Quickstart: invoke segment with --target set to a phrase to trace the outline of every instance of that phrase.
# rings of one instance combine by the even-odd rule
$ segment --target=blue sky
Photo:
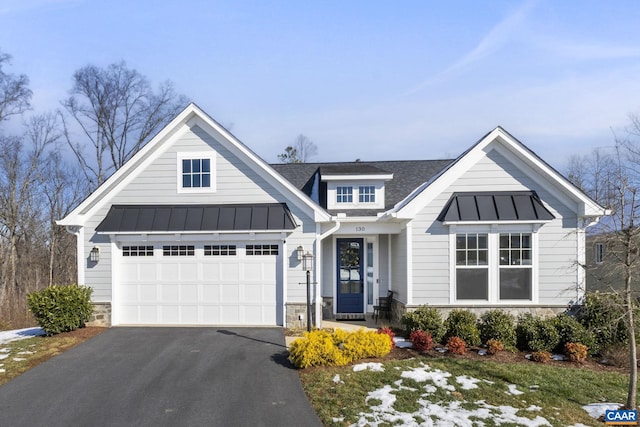
[[[500,125],[560,170],[569,155],[612,144],[612,129],[619,133],[628,122],[628,114],[640,112],[640,4],[636,1],[393,1],[196,1],[0,0],[0,50],[14,56],[9,71],[25,73],[30,76],[34,111],[42,112],[57,108],[71,86],[72,72],[87,64],[104,65],[123,60],[156,83],[166,79],[270,163],[300,132],[315,142],[319,150],[316,161],[454,158],[494,127]]]

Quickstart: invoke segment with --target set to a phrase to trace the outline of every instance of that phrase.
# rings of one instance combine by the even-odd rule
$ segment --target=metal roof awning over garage
[[[282,231],[293,230],[297,226],[294,218],[285,203],[266,203],[262,204],[206,205],[113,205],[101,223],[95,228],[98,233],[142,233],[165,232],[175,233],[184,232]]]
[[[520,192],[490,192],[468,193],[454,193],[437,219],[443,222],[470,222],[525,221],[550,221],[556,217],[545,207],[535,191],[522,191]]]

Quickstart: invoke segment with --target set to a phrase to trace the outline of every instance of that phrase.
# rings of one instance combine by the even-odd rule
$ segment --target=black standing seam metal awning
[[[180,232],[259,231],[283,231],[295,229],[297,225],[293,216],[285,203],[266,203],[264,204],[206,205],[113,205],[103,220],[96,228],[96,232],[113,233]]]
[[[442,222],[487,221],[543,221],[554,220],[554,216],[542,203],[535,191],[522,191],[518,192],[490,192],[468,193],[454,193],[437,219]]]

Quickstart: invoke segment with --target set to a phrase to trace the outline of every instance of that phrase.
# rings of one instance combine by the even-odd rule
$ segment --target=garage
[[[274,325],[278,324],[277,287],[278,280],[277,266],[281,265],[279,244],[250,244],[246,243],[224,244],[191,244],[159,243],[151,244],[121,244],[121,271],[118,289],[115,295],[119,310],[118,319],[120,324],[150,325]]]
[[[130,325],[283,325],[283,242],[287,232],[295,228],[295,221],[285,204],[260,204],[255,205],[113,205],[97,229],[98,233],[109,235],[112,242],[112,261],[114,282],[113,291],[113,324]]]

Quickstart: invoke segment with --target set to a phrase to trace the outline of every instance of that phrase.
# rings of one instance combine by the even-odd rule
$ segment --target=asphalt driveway
[[[288,361],[282,328],[212,328],[112,328],[74,348],[40,365],[0,387],[0,426],[290,426],[321,426],[320,422],[304,395],[297,374]]]

